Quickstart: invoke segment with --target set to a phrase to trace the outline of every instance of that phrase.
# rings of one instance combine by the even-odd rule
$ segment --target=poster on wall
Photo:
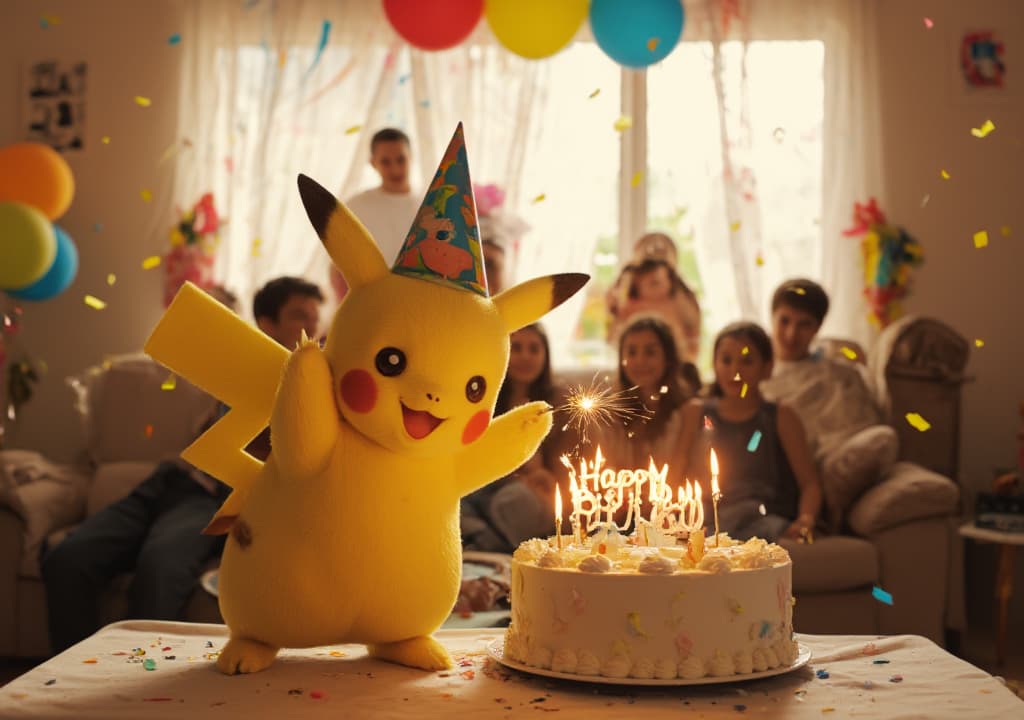
[[[87,62],[67,62],[48,60],[34,63],[28,67],[25,87],[23,125],[27,140],[45,143],[60,152],[82,150],[84,146],[86,110]]]
[[[972,104],[978,102],[999,102],[1008,100],[1015,92],[1019,83],[1013,80],[1011,63],[1007,60],[1009,50],[998,29],[966,27],[955,34],[956,47],[951,54],[955,57],[955,66],[952,74],[954,85],[954,97]]]

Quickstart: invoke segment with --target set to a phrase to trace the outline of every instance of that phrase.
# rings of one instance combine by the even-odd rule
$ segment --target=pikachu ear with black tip
[[[308,216],[336,268],[341,272],[350,288],[356,288],[386,275],[389,269],[376,243],[368,231],[349,209],[337,200],[332,193],[307,176],[300,174],[297,181],[300,195]]]
[[[536,321],[549,311],[560,305],[584,286],[590,279],[589,275],[578,273],[565,273],[536,278],[507,289],[492,298],[509,333]]]

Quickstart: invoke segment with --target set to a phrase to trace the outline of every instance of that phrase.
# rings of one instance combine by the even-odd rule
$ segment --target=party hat
[[[391,272],[443,284],[489,297],[482,256],[476,206],[465,147],[462,124],[459,123],[424,198],[423,202]]]

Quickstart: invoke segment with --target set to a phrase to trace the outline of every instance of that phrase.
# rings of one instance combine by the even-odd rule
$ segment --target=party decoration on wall
[[[74,195],[75,185],[71,169],[61,155],[47,145],[34,142],[19,142],[0,149],[0,202],[14,201],[28,205],[40,211],[51,221],[61,217],[70,205]]]
[[[42,277],[54,261],[56,254],[56,239],[52,225],[40,211],[25,204],[13,202],[0,202],[0,235],[3,239],[0,249],[0,288],[8,290],[27,287]]]
[[[217,669],[228,674],[257,672],[270,666],[281,648],[352,642],[366,643],[370,657],[431,671],[453,666],[448,650],[431,636],[450,614],[458,594],[461,557],[458,517],[460,498],[512,471],[533,455],[553,423],[545,402],[527,403],[495,418],[492,414],[509,354],[509,333],[536,320],[575,294],[589,278],[579,273],[535,278],[491,297],[439,277],[411,276],[388,266],[370,234],[332,194],[310,178],[298,176],[299,193],[312,225],[351,289],[336,311],[324,345],[304,338],[291,353],[190,284],[184,286],[146,343],[146,351],[176,374],[203,388],[232,409],[182,454],[185,459],[234,488],[206,531],[228,533],[219,576],[220,608],[231,635],[218,656]],[[468,170],[446,165],[465,161],[460,125],[436,175],[445,182],[428,193],[424,206],[432,213],[474,208]],[[274,442],[272,461],[263,465],[241,449],[269,421]],[[461,245],[473,240],[470,217],[445,237]],[[381,532],[396,513],[402,513],[403,532]],[[267,583],[267,568],[275,568],[275,582]],[[452,182],[454,193],[438,192]]]
[[[634,0],[630,2],[619,0],[591,0],[590,23],[596,42],[605,54],[621,65],[632,68],[643,68],[660,61],[669,55],[677,44],[681,36],[685,18],[682,1],[678,0]]]
[[[887,223],[885,216],[879,208],[875,199],[871,198],[866,204],[854,203],[854,225],[842,233],[848,237],[860,237],[864,268],[864,285],[863,294],[867,302],[870,322],[882,328],[899,318],[902,312],[899,301],[906,296],[909,290],[911,269],[923,263],[923,247],[902,228]]]
[[[997,39],[993,30],[964,33],[961,40],[960,55],[960,63],[964,81],[969,88],[1000,88],[1004,86],[1006,71],[1003,42]]]
[[[483,12],[484,0],[384,0],[383,5],[388,21],[400,36],[412,45],[423,50],[441,50],[454,47],[468,37],[476,26]]]
[[[55,61],[43,61],[32,64],[28,70],[26,102],[23,106],[23,116],[28,139],[44,143],[59,151],[80,150],[84,147],[86,107],[85,103],[88,69],[86,62],[78,62],[70,64]]]
[[[573,38],[587,17],[589,0],[561,0],[554,2],[547,0],[487,0],[485,14],[489,26],[501,44],[513,53],[529,59],[538,59],[551,56],[563,49]]]
[[[66,232],[55,224],[53,228],[56,239],[56,253],[55,258],[49,268],[43,276],[28,286],[18,290],[8,290],[8,294],[15,298],[23,300],[42,301],[53,298],[66,290],[76,276],[79,262],[77,248]]]
[[[202,195],[199,201],[188,211],[180,214],[179,222],[171,228],[170,235],[171,250],[163,257],[164,273],[164,306],[169,306],[175,295],[185,282],[190,282],[205,290],[214,285],[213,273],[215,261],[215,252],[218,241],[218,231],[225,222],[219,215],[215,207],[213,194],[208,192]]]

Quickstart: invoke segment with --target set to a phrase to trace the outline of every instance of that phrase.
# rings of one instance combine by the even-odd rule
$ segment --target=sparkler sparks
[[[637,407],[633,388],[623,391],[616,391],[607,381],[599,382],[596,376],[588,387],[580,386],[571,388],[563,405],[554,408],[554,412],[564,412],[566,417],[562,430],[573,428],[579,435],[581,444],[590,444],[590,428],[596,423],[609,425],[617,421],[624,424],[634,419],[648,420],[653,414],[643,406]]]

